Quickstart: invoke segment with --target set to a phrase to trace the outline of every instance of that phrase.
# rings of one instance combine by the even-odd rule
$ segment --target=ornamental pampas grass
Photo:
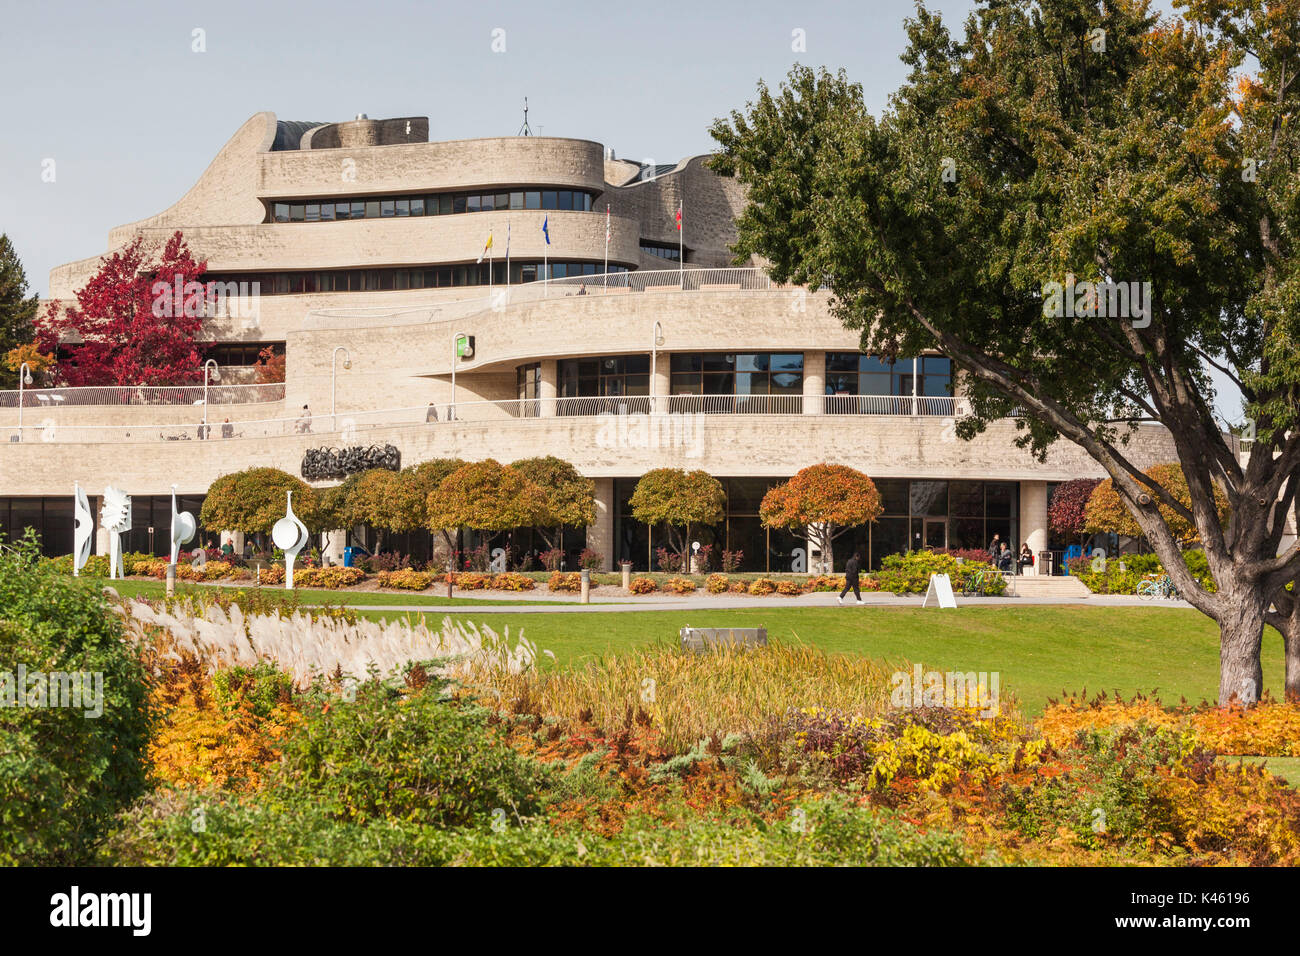
[[[299,687],[337,672],[360,680],[375,672],[384,677],[393,676],[411,662],[435,659],[444,662],[436,671],[444,676],[464,677],[476,674],[518,674],[534,666],[537,648],[520,633],[512,647],[508,627],[502,636],[486,626],[459,623],[446,616],[438,630],[429,629],[423,622],[358,620],[353,623],[339,618],[301,613],[244,615],[237,605],[231,605],[228,613],[216,604],[197,609],[186,599],[169,610],[138,600],[119,605],[128,637],[152,650],[165,660],[180,661],[185,655],[198,659],[208,673],[230,666],[251,666],[262,660],[274,661],[280,669],[292,673]]]

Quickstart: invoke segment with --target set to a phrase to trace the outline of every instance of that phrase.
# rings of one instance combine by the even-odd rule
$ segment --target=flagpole
[[[510,270],[510,246],[511,226],[508,220],[507,227],[507,236],[506,259],[507,270],[506,277],[506,282],[507,290],[509,290],[511,281]]]
[[[683,200],[679,199],[678,223],[679,239],[679,275],[681,287],[684,290],[684,231]]]
[[[605,242],[604,265],[603,269],[604,273],[604,287],[607,291],[608,285],[608,255],[610,236],[610,205],[607,203],[607,216]]]

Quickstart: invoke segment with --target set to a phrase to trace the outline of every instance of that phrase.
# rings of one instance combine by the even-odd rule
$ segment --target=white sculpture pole
[[[93,515],[86,494],[79,484],[74,482],[74,549],[73,556],[74,576],[79,576],[79,572],[85,565],[90,554],[93,534]]]
[[[176,485],[172,484],[172,515],[170,541],[170,561],[167,572],[166,593],[170,596],[174,591],[176,568],[180,546],[189,542],[195,537],[197,526],[193,515],[188,512],[178,512],[176,498]]]
[[[130,530],[132,523],[132,502],[130,496],[119,489],[109,486],[105,490],[103,504],[101,510],[101,521],[109,534],[110,544],[110,579],[117,579],[121,562],[121,549],[120,534]]]
[[[293,589],[293,573],[295,560],[298,554],[308,542],[310,536],[307,528],[295,514],[292,509],[292,490],[287,490],[287,509],[286,516],[275,523],[272,530],[272,540],[285,554],[285,590]]]

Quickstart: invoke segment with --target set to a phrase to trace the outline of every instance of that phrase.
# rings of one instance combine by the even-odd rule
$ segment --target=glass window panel
[[[986,512],[989,517],[1010,517],[1013,513],[1012,509],[1014,500],[1015,484],[1004,482],[997,483],[991,482],[986,485]]]
[[[802,373],[790,372],[782,372],[771,374],[771,393],[776,394],[802,394],[803,382]]]
[[[305,221],[314,222],[320,220],[320,203],[311,203],[305,205]]]
[[[300,273],[291,273],[289,276],[289,294],[300,294],[303,290],[303,275]]]
[[[765,353],[742,353],[735,356],[735,367],[738,372],[744,372],[767,371],[769,356]]]
[[[351,202],[351,219],[361,219],[366,217],[366,202],[359,200],[355,200]]]
[[[757,395],[768,394],[769,378],[766,373],[758,372],[738,372],[735,376],[735,394],[744,395],[750,394]]]
[[[324,203],[320,205],[320,219],[323,221],[332,221],[334,218],[335,207],[333,203]]]
[[[598,273],[598,269],[595,263],[588,263],[583,265],[583,273],[586,275],[593,275]]]
[[[394,201],[394,209],[396,217],[406,217],[410,215],[410,201],[406,199],[399,199]]]
[[[467,210],[467,197],[462,195],[452,197],[451,204],[451,211],[456,214],[465,213]]]
[[[524,193],[521,191],[514,191],[510,193],[509,209],[524,209]]]
[[[901,515],[908,515],[909,501],[908,481],[897,479],[882,479],[875,482],[882,499],[884,514]]]
[[[470,195],[465,198],[465,212],[477,212],[481,211],[481,197],[478,195]]]
[[[557,209],[557,192],[553,190],[542,191],[542,209]]]
[[[732,353],[703,353],[702,358],[702,366],[705,371],[730,372],[735,368],[736,355]]]
[[[537,209],[541,208],[541,196],[540,191],[525,191],[525,199],[524,208],[529,209]]]
[[[704,394],[717,395],[727,395],[734,394],[734,375],[730,373],[707,373],[703,374],[703,386]]]
[[[379,218],[381,214],[381,204],[379,200],[366,200],[364,210],[365,218]]]
[[[774,372],[802,372],[804,360],[803,353],[775,353],[770,356],[770,369]]]
[[[962,516],[975,516],[982,517],[984,513],[984,484],[980,482],[961,482],[955,481],[950,483],[950,514]]]
[[[649,395],[649,378],[648,374],[630,374],[625,377],[625,384],[626,394],[637,396]]]
[[[857,373],[849,374],[827,374],[826,381],[826,395],[857,395],[858,377]]]
[[[412,216],[424,216],[424,197],[417,197],[409,200],[409,214]]]
[[[494,207],[498,210],[505,210],[510,208],[510,194],[507,192],[495,193],[494,202]]]
[[[859,394],[866,395],[891,395],[891,376],[879,374],[861,374],[859,378]]]
[[[538,268],[537,264],[524,264],[521,270],[521,282],[531,282],[536,280]]]
[[[454,210],[455,203],[452,195],[448,194],[442,194],[439,198],[441,214],[451,214]]]
[[[274,203],[274,220],[277,222],[285,222],[289,221],[289,204],[285,203]]]
[[[290,204],[290,222],[300,222],[304,221],[305,209],[304,204]]]
[[[826,372],[858,372],[859,353],[845,353],[827,352],[826,357]]]
[[[562,190],[557,193],[557,208],[561,210],[569,210],[573,208],[573,195],[572,191],[566,190]]]
[[[892,364],[875,356],[861,355],[859,358],[859,370],[863,372],[877,373],[882,372],[888,373],[892,371]]]
[[[699,372],[702,368],[703,356],[697,353],[674,353],[671,357],[671,371],[675,373],[682,372]]]
[[[302,289],[303,293],[308,294],[315,293],[317,289],[316,273],[305,273],[302,277]]]
[[[702,394],[702,386],[698,375],[672,375],[671,380],[671,395],[697,395]]]
[[[386,218],[392,218],[395,214],[395,200],[381,200],[380,203],[381,213],[381,217]]]
[[[910,493],[911,515],[925,515],[942,516],[947,514],[947,501],[948,483],[943,481],[912,481]]]

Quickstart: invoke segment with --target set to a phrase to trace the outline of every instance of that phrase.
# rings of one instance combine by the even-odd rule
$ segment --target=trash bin
[[[353,555],[354,549],[350,546],[344,548],[343,555],[343,567],[353,567]]]

